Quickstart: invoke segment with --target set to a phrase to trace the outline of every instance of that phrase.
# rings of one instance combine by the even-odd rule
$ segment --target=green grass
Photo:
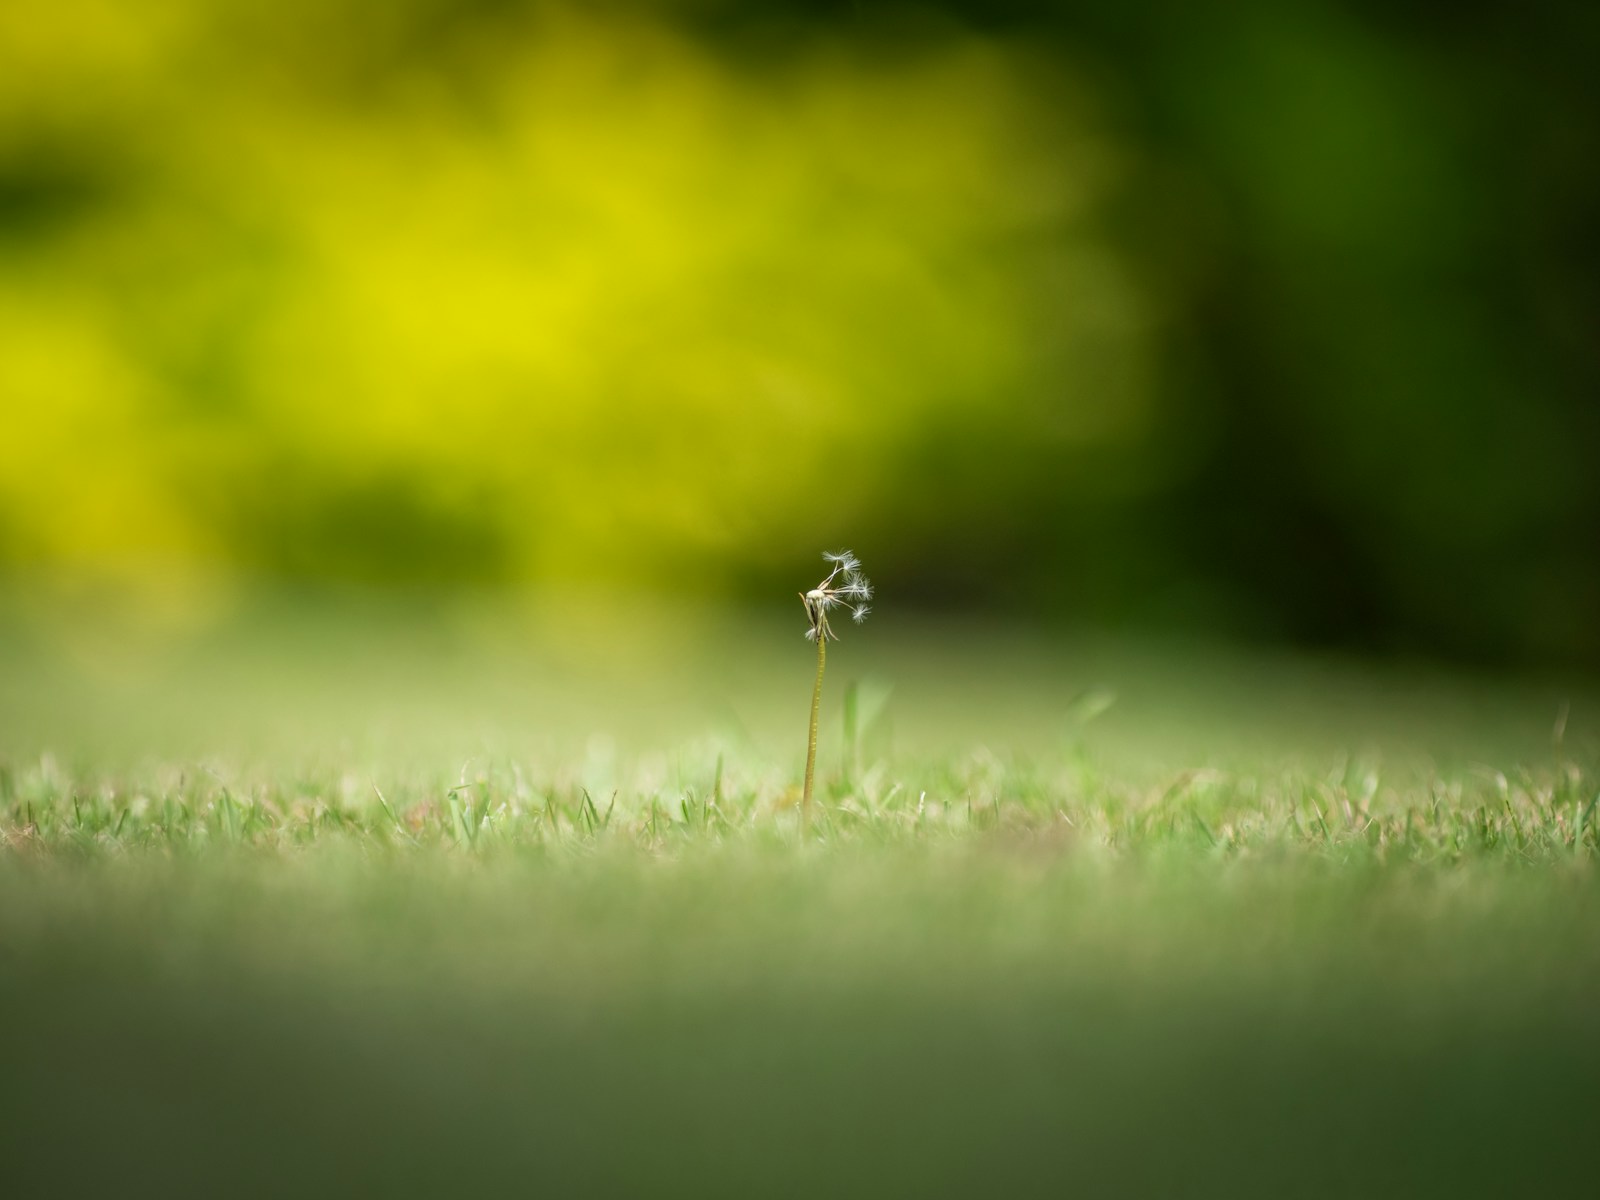
[[[1109,861],[1334,864],[1343,868],[1474,863],[1557,867],[1587,863],[1600,847],[1600,779],[1571,761],[1502,770],[1482,766],[1460,773],[1405,769],[1391,780],[1376,766],[1348,760],[1325,772],[1285,769],[1255,775],[1206,767],[1181,771],[1156,788],[1128,784],[1079,758],[1048,763],[1003,762],[988,751],[944,763],[895,759],[831,781],[812,830],[802,829],[793,787],[763,781],[782,777],[725,752],[698,759],[678,754],[672,784],[620,786],[597,794],[566,771],[508,762],[432,777],[411,775],[385,789],[374,779],[304,770],[233,786],[214,769],[173,766],[119,777],[71,776],[50,760],[0,768],[1,836],[12,854],[95,859],[151,852],[184,860],[214,853],[339,847],[366,855],[449,853],[494,857],[533,855],[550,862],[605,853],[631,853],[644,862],[713,845],[800,852],[870,848],[913,851],[953,846],[1045,854],[1075,866]]]
[[[1600,1058],[1592,1005],[1600,990],[1600,769],[1591,692],[1539,682],[1488,681],[1137,645],[1058,643],[962,628],[881,627],[840,650],[826,701],[816,820],[803,829],[796,806],[813,656],[797,632],[724,618],[709,628],[639,615],[549,637],[549,616],[396,612],[303,618],[277,611],[175,641],[102,634],[12,611],[0,634],[0,1137],[10,1195],[117,1189],[203,1194],[532,1192],[560,1195],[1500,1195],[1576,1189],[1590,1174]]]

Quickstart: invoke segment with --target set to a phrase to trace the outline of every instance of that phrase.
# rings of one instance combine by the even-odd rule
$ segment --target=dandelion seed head
[[[808,605],[819,611],[825,611],[836,606],[841,603],[840,593],[832,589],[818,588],[808,593],[805,598]]]
[[[809,627],[805,635],[810,641],[833,640],[837,637],[829,626],[827,614],[835,608],[846,608],[858,624],[871,612],[866,603],[873,595],[872,585],[860,571],[860,561],[851,551],[842,550],[835,552],[824,552],[822,558],[833,566],[828,575],[814,588],[800,595],[807,614]]]

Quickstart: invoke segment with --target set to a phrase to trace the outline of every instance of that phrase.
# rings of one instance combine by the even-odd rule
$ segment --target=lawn
[[[814,658],[794,622],[587,603],[562,609],[280,602],[184,635],[13,602],[0,616],[0,1142],[8,1193],[696,1195],[1505,1195],[1573,1192],[1591,1175],[1600,1104],[1600,879],[1596,873],[1600,706],[1584,687],[929,623],[879,615],[830,650],[815,819],[797,807]]]

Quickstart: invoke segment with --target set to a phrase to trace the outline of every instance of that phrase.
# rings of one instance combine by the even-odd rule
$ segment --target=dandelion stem
[[[802,822],[808,826],[810,820],[817,746],[821,691],[825,667],[826,637],[819,634],[816,638],[818,653],[818,662],[811,707],[808,746],[802,801]]]
[[[870,610],[866,602],[873,598],[872,585],[860,571],[860,561],[850,551],[824,552],[823,558],[834,565],[827,577],[813,589],[800,595],[808,620],[806,637],[817,642],[818,662],[812,700],[802,803],[802,826],[809,829],[817,747],[821,689],[825,670],[826,642],[834,636],[828,621],[828,610],[838,606],[848,607],[855,622],[860,624]],[[836,586],[834,582],[843,574],[843,581]]]

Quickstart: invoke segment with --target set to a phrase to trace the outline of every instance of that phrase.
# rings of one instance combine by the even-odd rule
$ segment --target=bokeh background
[[[1582,5],[1046,3],[849,3],[173,0],[0,5],[0,574],[15,583],[202,619],[262,582],[452,591],[610,588],[743,601],[792,596],[825,544],[854,546],[899,610],[949,609],[1092,627],[1194,630],[1257,641],[1562,669],[1600,668],[1600,160],[1599,11]]]

